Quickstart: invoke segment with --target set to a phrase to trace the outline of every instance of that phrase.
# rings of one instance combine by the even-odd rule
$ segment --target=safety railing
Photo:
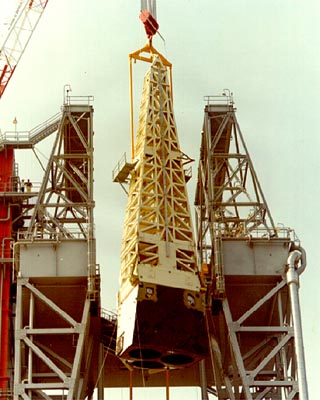
[[[31,141],[30,140],[30,132],[28,131],[8,131],[4,132],[1,132],[0,135],[0,144],[11,142],[23,143]]]
[[[68,224],[69,225],[64,227],[67,229],[65,233],[58,230],[54,231],[55,230],[43,230],[40,224],[35,224],[34,228],[30,232],[27,226],[23,228],[18,231],[18,240],[32,241],[41,240],[55,241],[68,240],[87,240],[87,232],[82,230],[75,222],[74,225]],[[30,205],[30,200],[28,204]]]
[[[57,129],[62,116],[62,115],[61,111],[44,122],[40,124],[34,128],[30,131],[30,139],[33,144],[34,144],[38,142],[52,133]]]
[[[13,193],[25,193],[29,194],[30,193],[37,194],[39,191],[41,186],[41,182],[32,182],[32,186],[28,189],[24,186],[23,191],[22,188],[21,181],[17,179],[18,180],[12,180],[5,182],[1,182],[0,180],[0,193],[7,193],[5,192]]]
[[[208,105],[215,104],[229,105],[232,106],[234,105],[233,93],[228,89],[224,89],[221,95],[210,95],[204,96],[204,100]]]
[[[114,181],[116,177],[117,177],[124,166],[127,162],[127,160],[126,153],[124,153],[117,163],[115,167],[113,168],[112,173],[112,180]]]
[[[283,239],[288,240],[298,244],[301,242],[293,229],[282,225],[278,225],[275,229],[275,231],[272,235],[272,229],[269,230],[265,227],[258,228],[257,227],[247,232],[246,233],[245,228],[240,231],[239,229],[234,231],[234,234],[230,233],[230,231],[225,231],[221,226],[215,230],[215,236],[219,238],[226,239],[242,239],[240,240],[247,239],[262,239],[260,240]]]
[[[94,96],[91,95],[87,96],[72,96],[66,95],[64,101],[64,105],[71,105],[75,104],[90,105],[94,100]]]
[[[0,400],[2,399],[6,400],[10,400],[13,399],[13,395],[14,395],[13,391],[5,389],[0,389]]]
[[[101,317],[111,322],[116,322],[117,320],[117,314],[114,312],[101,308]]]
[[[41,140],[48,136],[56,130],[57,130],[62,115],[61,111],[44,122],[38,125],[30,131],[7,131],[0,134],[0,145],[11,144],[21,145],[25,144],[29,144],[33,145],[37,143]]]

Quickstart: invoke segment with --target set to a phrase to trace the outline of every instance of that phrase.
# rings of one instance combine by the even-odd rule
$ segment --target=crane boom
[[[19,6],[11,22],[8,34],[0,50],[0,98],[1,98],[17,66],[26,47],[39,21],[48,2],[48,0],[24,0]]]

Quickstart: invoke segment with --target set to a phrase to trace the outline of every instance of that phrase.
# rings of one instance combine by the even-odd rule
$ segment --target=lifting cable
[[[106,351],[104,356],[103,361],[101,364],[98,375],[95,385],[95,387],[98,387],[98,383],[101,377],[101,375],[103,372],[105,363],[109,353],[109,351],[111,347],[112,337],[113,339],[115,332],[116,334],[116,325],[115,323],[111,336],[110,334],[110,339],[109,343],[107,347],[107,351]]]
[[[144,388],[146,387],[145,378],[143,371],[143,364],[141,343],[140,335],[139,322],[138,317],[136,320],[137,326],[138,340],[139,348],[141,359],[141,374],[143,386]],[[133,400],[132,398],[129,400]]]

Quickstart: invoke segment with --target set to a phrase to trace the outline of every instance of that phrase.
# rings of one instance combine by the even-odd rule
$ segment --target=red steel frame
[[[0,353],[0,392],[6,391],[9,379],[8,372],[8,356],[9,334],[10,302],[11,267],[12,265],[10,261],[11,255],[11,251],[10,247],[11,239],[12,219],[10,205],[5,202],[0,202],[0,246],[1,250],[0,259],[0,298],[1,302],[0,315],[1,321],[0,340],[1,344]],[[12,191],[12,184],[11,180],[13,172],[14,160],[14,154],[13,149],[7,149],[4,151],[0,152],[0,192],[8,192]]]

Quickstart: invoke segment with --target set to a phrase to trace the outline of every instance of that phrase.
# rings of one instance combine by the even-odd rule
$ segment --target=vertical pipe
[[[1,293],[1,341],[1,353],[0,376],[0,390],[5,391],[7,387],[8,378],[7,373],[8,352],[9,324],[9,307],[10,285],[10,269],[3,263],[0,268],[1,268],[1,284],[2,288]]]
[[[166,400],[170,400],[170,394],[169,379],[169,369],[166,369]]]
[[[132,64],[132,59],[129,55],[129,89],[130,109],[130,126],[131,146],[131,156],[133,162],[135,156],[134,149],[134,119],[133,100],[133,83]]]
[[[199,364],[200,376],[201,394],[201,399],[204,400],[209,400],[207,388],[207,381],[206,370],[205,361],[206,360],[202,359]]]
[[[94,150],[93,139],[93,112],[91,108],[90,109],[88,118],[87,131],[87,154],[89,155],[88,162],[88,200],[90,205],[87,210],[88,218],[87,228],[88,230],[88,234],[87,238],[88,242],[88,290],[91,296],[96,300],[97,293],[96,282],[96,250],[94,230],[94,214],[93,210],[94,206],[94,196],[93,185],[94,179],[93,174],[94,170],[93,165],[93,154]]]
[[[294,335],[294,341],[297,365],[298,380],[299,388],[299,400],[308,400],[308,393],[306,371],[304,352],[303,340],[302,333],[302,327],[300,307],[298,289],[299,291],[299,276],[296,267],[297,263],[301,257],[301,252],[296,250],[295,250],[290,253],[288,260],[287,281],[289,289],[293,321]]]
[[[1,322],[0,361],[0,391],[6,391],[8,384],[8,358],[9,336],[9,325],[10,303],[11,265],[10,259],[11,253],[10,243],[12,219],[9,207],[11,207],[5,203],[0,203],[0,237],[1,249],[0,258],[2,259],[0,263],[1,275],[1,299],[0,318]],[[1,189],[3,191],[9,191],[11,188],[11,182],[14,166],[14,154],[13,149],[5,149],[7,150],[0,153],[0,171],[1,175],[0,180],[3,185]]]
[[[133,373],[131,369],[130,368],[129,375],[129,396],[130,400],[133,400]]]
[[[31,349],[29,346],[28,355],[28,384],[32,384],[33,368],[33,354]],[[30,292],[29,312],[29,328],[31,329],[33,328],[34,314],[34,296],[32,292]],[[30,335],[30,340],[33,341],[33,335]],[[29,393],[30,398],[32,397],[32,393],[30,390]]]
[[[21,341],[22,317],[22,280],[18,277],[17,283],[16,306],[15,330],[15,346],[14,351],[15,355],[14,370],[14,399],[18,399],[20,394],[21,376]]]

